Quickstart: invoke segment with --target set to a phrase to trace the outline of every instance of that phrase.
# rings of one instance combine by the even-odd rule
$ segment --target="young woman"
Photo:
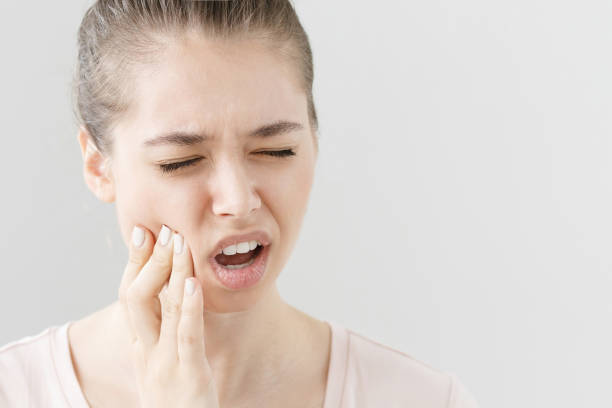
[[[79,30],[78,63],[74,86],[85,180],[92,192],[102,201],[115,203],[122,237],[129,248],[129,258],[119,288],[117,301],[93,314],[9,344],[0,349],[0,406],[104,407],[327,407],[475,407],[473,400],[457,379],[332,322],[320,321],[289,305],[280,295],[275,284],[296,242],[309,197],[317,158],[317,119],[312,95],[313,67],[309,42],[289,0],[195,1],[147,0],[98,0],[86,13]]]

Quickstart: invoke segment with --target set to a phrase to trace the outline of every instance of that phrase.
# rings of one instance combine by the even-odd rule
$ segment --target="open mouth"
[[[260,254],[263,248],[259,243],[256,248],[245,253],[237,253],[233,255],[227,255],[223,253],[218,254],[214,258],[217,263],[223,267],[227,269],[240,269],[248,266],[252,264],[257,258]]]
[[[209,258],[209,263],[214,274],[222,285],[229,289],[236,290],[246,289],[256,284],[261,280],[265,273],[271,245],[268,244],[263,246],[259,245],[252,250],[242,254],[237,253],[233,255],[228,255],[221,253]]]

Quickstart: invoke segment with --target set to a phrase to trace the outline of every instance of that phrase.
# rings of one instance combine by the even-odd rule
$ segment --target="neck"
[[[227,313],[221,313],[208,311],[204,311],[204,326],[206,354],[214,376],[220,398],[225,399],[225,396],[238,395],[269,388],[277,384],[282,373],[308,363],[299,357],[309,355],[304,351],[311,349],[317,321],[286,303],[275,289],[253,307],[243,311]],[[117,303],[112,304],[112,319],[110,327],[117,340],[113,342],[123,361],[129,361],[130,339],[124,334],[129,333],[126,317]]]

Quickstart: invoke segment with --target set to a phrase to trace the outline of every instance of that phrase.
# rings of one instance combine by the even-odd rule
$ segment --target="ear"
[[[96,148],[88,131],[82,126],[81,126],[77,137],[80,145],[83,159],[83,171],[86,184],[96,197],[105,202],[113,202],[115,199],[115,188],[110,165],[110,158],[106,157]]]

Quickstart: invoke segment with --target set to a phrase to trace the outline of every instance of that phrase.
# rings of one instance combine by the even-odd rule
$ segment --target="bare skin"
[[[290,406],[309,408],[319,408],[323,406],[329,361],[331,338],[328,325],[288,305],[286,313],[294,316],[288,320],[289,324],[298,326],[294,331],[300,344],[282,354],[268,357],[261,355],[261,373],[268,374],[271,378],[253,378],[250,383],[234,383],[235,389],[228,389],[220,394],[220,407],[250,407],[254,406],[279,407],[286,407],[289,400],[296,402]],[[127,324],[119,310],[117,301],[110,305],[73,323],[68,332],[73,361],[78,380],[85,396],[92,408],[121,406],[132,407],[138,406],[138,398],[133,370],[129,360],[130,346],[127,338],[123,334],[127,333]],[[275,379],[275,373],[286,373]]]
[[[317,149],[308,120],[306,98],[299,86],[294,68],[260,43],[249,41],[211,42],[195,32],[171,40],[156,63],[139,67],[133,79],[133,103],[114,129],[112,159],[94,149],[84,128],[79,131],[78,138],[83,156],[85,181],[93,193],[102,201],[115,203],[122,236],[128,246],[133,226],[140,224],[156,235],[164,224],[181,233],[191,249],[194,275],[203,291],[206,354],[216,383],[221,407],[285,406],[322,407],[328,371],[331,334],[328,325],[291,306],[280,297],[276,282],[296,242],[312,187]],[[118,301],[72,324],[68,333],[73,361],[79,382],[92,407],[138,406],[134,370],[130,363],[130,343],[126,321]],[[214,275],[206,258],[222,237],[262,229],[271,236],[271,248],[265,274],[255,286],[239,290],[227,289]],[[177,130],[205,133],[212,138],[199,144],[145,146],[144,142],[156,135]],[[247,136],[254,128],[281,120],[301,124],[298,129],[266,138]],[[159,164],[180,162],[199,157],[195,164],[169,175],[160,171]],[[277,151],[290,148],[297,153],[284,158],[261,155],[261,151]]]

